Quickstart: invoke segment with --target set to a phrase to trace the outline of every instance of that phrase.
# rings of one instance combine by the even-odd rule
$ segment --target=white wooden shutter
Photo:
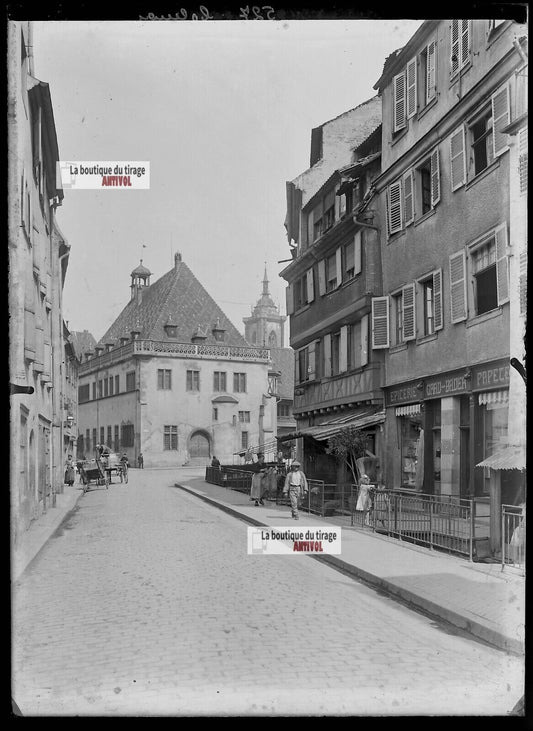
[[[341,218],[346,212],[346,196],[347,195],[344,194],[337,196],[339,200],[339,216],[337,217]]]
[[[403,340],[406,341],[416,339],[416,321],[415,298],[415,284],[411,283],[402,287],[402,305],[403,327]]]
[[[324,346],[324,377],[331,377],[331,334],[325,335],[323,340]]]
[[[308,304],[314,300],[314,286],[313,267],[307,271],[306,276],[307,298]]]
[[[323,259],[318,262],[318,281],[319,295],[321,296],[326,293],[326,280],[325,265],[326,263],[324,259]]]
[[[340,330],[339,357],[339,372],[342,373],[347,371],[348,365],[348,326],[342,326]]]
[[[295,383],[300,383],[299,366],[299,351],[293,351],[294,359],[294,379]]]
[[[436,95],[436,42],[434,41],[427,45],[426,56],[426,87],[425,92],[426,104],[430,102]]]
[[[414,209],[414,170],[409,170],[404,176],[403,180],[404,206],[404,222],[406,227],[414,221],[415,214]]]
[[[493,127],[493,139],[492,137],[494,157],[497,157],[509,149],[507,135],[500,130],[510,123],[509,85],[507,83],[491,96],[492,107]]]
[[[461,64],[461,68],[465,66],[468,63],[470,54],[470,20],[464,20],[459,21],[461,25],[460,52]]]
[[[406,68],[406,94],[407,120],[416,114],[417,108],[417,59],[415,57],[408,62]]]
[[[403,226],[402,203],[402,181],[400,180],[388,186],[388,210],[389,232],[390,235],[402,230]]]
[[[309,344],[308,349],[308,380],[314,380],[316,376],[316,363],[315,350],[316,344],[314,340],[313,342]]]
[[[369,316],[365,315],[361,318],[360,337],[361,357],[360,362],[361,366],[368,364],[368,334]]]
[[[434,316],[434,327],[435,331],[439,330],[443,328],[443,309],[442,276],[442,269],[438,269],[433,274],[433,294]]]
[[[294,310],[294,294],[293,285],[289,284],[286,289],[286,307],[287,315],[293,314]]]
[[[342,247],[338,247],[335,253],[336,259],[336,280],[337,282],[336,287],[339,288],[342,284]]]
[[[459,21],[460,20],[456,19],[451,21],[451,35],[450,58],[450,68],[452,77],[460,69],[460,56]]]
[[[519,262],[519,285],[518,290],[519,294],[520,314],[523,315],[526,313],[527,305],[527,250],[525,250],[520,253]]]
[[[406,75],[404,70],[403,72],[395,76],[393,80],[393,131],[396,132],[406,127]]]
[[[464,126],[460,126],[450,137],[450,153],[451,175],[451,188],[453,192],[466,183],[466,165],[465,142],[465,133]]]
[[[519,160],[518,167],[520,186],[520,193],[522,194],[527,191],[528,185],[527,186],[528,170],[528,127],[526,126],[518,132],[518,148]]]
[[[431,203],[434,207],[440,200],[441,195],[440,186],[440,172],[439,151],[438,147],[433,150],[430,159],[431,194]]]
[[[361,231],[357,231],[354,237],[354,275],[359,274],[362,270],[362,235]]]
[[[450,272],[450,296],[451,322],[456,323],[465,320],[467,315],[466,310],[466,264],[464,250],[450,256],[449,262]]]
[[[509,301],[509,273],[506,224],[496,228],[495,234],[496,244],[496,263],[497,285],[497,295],[498,305],[501,305]]]
[[[377,349],[388,348],[390,344],[389,319],[389,296],[372,298],[372,348]]]

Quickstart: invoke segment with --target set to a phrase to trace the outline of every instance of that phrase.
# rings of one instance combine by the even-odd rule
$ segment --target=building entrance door
[[[39,500],[41,501],[50,495],[50,427],[40,419],[39,428],[38,466],[38,484]]]
[[[208,458],[210,455],[210,450],[209,441],[207,437],[203,434],[197,432],[191,436],[189,450],[189,454],[191,458],[199,457],[202,458]]]

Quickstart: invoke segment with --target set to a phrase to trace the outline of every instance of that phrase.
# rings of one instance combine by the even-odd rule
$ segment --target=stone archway
[[[197,458],[208,459],[211,455],[211,443],[209,435],[204,430],[197,430],[192,432],[189,439],[189,443],[188,452],[191,459]]]

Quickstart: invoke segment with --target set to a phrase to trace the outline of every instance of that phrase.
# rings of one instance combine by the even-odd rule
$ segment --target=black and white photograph
[[[528,123],[528,6],[487,4],[466,18],[379,18],[375,13],[305,12],[237,4],[229,12],[196,3],[161,13],[152,5],[118,18],[39,16],[7,9],[7,57],[10,567],[11,571],[11,717],[370,717],[526,717],[526,379]]]

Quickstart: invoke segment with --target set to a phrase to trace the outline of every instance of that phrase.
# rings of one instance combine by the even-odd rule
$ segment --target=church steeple
[[[268,287],[269,281],[267,276],[266,261],[265,263],[265,267],[263,283],[263,295],[270,295]]]

